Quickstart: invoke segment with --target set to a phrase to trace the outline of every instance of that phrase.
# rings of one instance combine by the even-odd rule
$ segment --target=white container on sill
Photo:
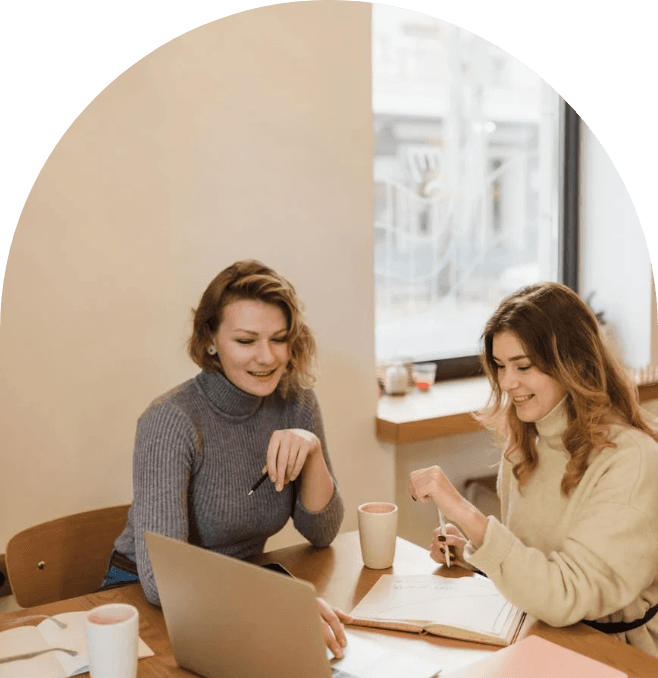
[[[387,394],[392,395],[403,395],[407,393],[408,387],[408,372],[402,363],[394,363],[387,368],[386,370],[384,382],[384,389]]]

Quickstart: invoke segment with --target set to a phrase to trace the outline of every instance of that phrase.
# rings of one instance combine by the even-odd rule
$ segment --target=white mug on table
[[[398,518],[398,509],[395,504],[387,502],[372,502],[363,504],[358,507],[358,523],[361,548],[364,565],[371,569],[384,569],[390,567],[393,563],[395,552]]]
[[[90,673],[91,678],[136,678],[137,672],[139,628],[139,612],[132,604],[105,604],[88,612],[86,626]]]

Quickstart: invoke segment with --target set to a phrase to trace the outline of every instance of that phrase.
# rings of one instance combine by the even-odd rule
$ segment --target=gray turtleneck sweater
[[[322,547],[330,544],[338,532],[343,516],[343,503],[335,482],[334,496],[322,511],[312,512],[303,507],[299,494],[301,477],[276,492],[273,483],[266,481],[249,497],[248,492],[261,475],[271,434],[276,430],[299,428],[311,431],[319,438],[328,468],[333,477],[318,401],[311,389],[282,399],[277,391],[265,398],[250,395],[237,388],[223,374],[203,372],[156,399],[140,417],[137,428],[133,466],[133,500],[125,529],[115,542],[116,550],[136,559],[140,581],[148,600],[159,606],[159,599],[143,536],[147,530],[191,543],[231,557],[245,558],[262,552],[268,538],[282,529],[291,516],[298,531],[315,546]]]

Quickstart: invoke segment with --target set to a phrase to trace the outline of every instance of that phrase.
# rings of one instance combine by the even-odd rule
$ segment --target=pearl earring
[[[215,355],[217,351],[216,350],[215,346],[210,346],[208,349],[208,353],[211,355]]]

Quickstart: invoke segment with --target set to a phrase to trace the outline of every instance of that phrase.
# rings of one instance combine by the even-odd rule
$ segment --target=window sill
[[[415,442],[481,430],[481,426],[469,413],[484,407],[488,399],[490,390],[486,377],[477,377],[440,382],[433,386],[426,393],[416,389],[403,396],[394,396],[382,395],[378,402],[376,425],[376,435],[379,440],[396,444]],[[658,382],[638,384],[640,402],[658,398]]]
[[[384,441],[400,444],[480,430],[482,426],[469,414],[486,404],[490,391],[488,381],[485,377],[466,378],[439,382],[425,392],[415,389],[403,396],[382,395],[378,401],[376,427],[377,438]]]

